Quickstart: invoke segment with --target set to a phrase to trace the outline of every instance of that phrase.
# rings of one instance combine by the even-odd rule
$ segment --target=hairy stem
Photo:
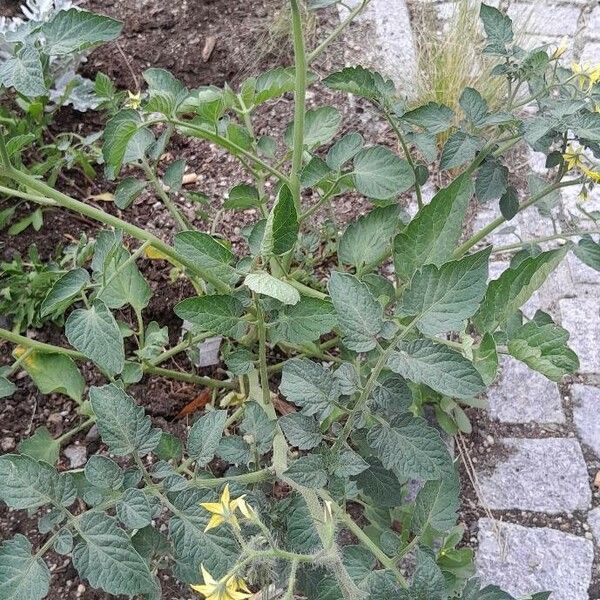
[[[235,390],[237,389],[237,385],[235,383],[227,381],[223,381],[204,376],[200,376],[190,373],[177,371],[149,365],[143,365],[144,373],[157,375],[176,380],[183,381],[211,388],[219,388]]]
[[[574,231],[527,240],[508,245],[493,247],[492,254],[502,253],[508,251],[516,250],[540,243],[557,240],[568,240],[569,238],[581,236],[585,235],[600,234],[600,229],[582,229]]]

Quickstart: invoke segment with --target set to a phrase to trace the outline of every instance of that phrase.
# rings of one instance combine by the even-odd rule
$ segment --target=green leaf
[[[408,162],[400,158],[385,146],[373,146],[359,152],[354,159],[354,178],[356,187],[359,192],[369,198],[377,200],[387,200],[411,188],[414,183],[414,173]]]
[[[241,184],[233,187],[229,192],[229,194],[223,205],[224,209],[239,210],[244,210],[246,209],[260,206],[260,198],[257,189],[253,186],[245,184]]]
[[[200,566],[202,563],[215,579],[222,578],[238,559],[239,551],[238,545],[229,528],[222,525],[204,532],[210,518],[210,513],[200,506],[200,502],[215,501],[215,495],[198,490],[186,490],[173,497],[171,501],[174,508],[173,515],[169,523],[169,536],[173,545],[173,551],[175,563],[175,575],[187,583],[198,583]]]
[[[436,481],[428,481],[419,491],[415,500],[415,506],[412,516],[411,529],[415,535],[421,535],[430,527],[437,532],[444,533],[448,531],[455,525],[460,504],[459,497],[459,483],[457,475],[452,472],[450,476],[447,475]]]
[[[380,100],[384,97],[393,95],[395,92],[395,86],[391,80],[385,80],[378,72],[369,70],[361,66],[347,67],[337,72],[328,75],[323,81],[326,86],[332,89],[349,93],[366,98],[370,100]]]
[[[356,478],[356,483],[361,492],[370,498],[375,505],[379,507],[393,507],[402,504],[403,490],[398,479],[394,473],[384,468],[380,461],[372,457],[367,460],[369,467],[360,473]]]
[[[164,184],[168,187],[170,192],[177,192],[181,190],[186,165],[186,161],[183,159],[178,159],[169,164],[169,165],[166,169],[162,179]]]
[[[256,359],[255,355],[250,350],[243,348],[237,348],[224,357],[227,367],[227,369],[237,376],[248,374],[254,370],[254,362]]]
[[[345,164],[353,158],[362,148],[364,144],[364,138],[358,133],[353,132],[345,135],[336,142],[329,150],[326,159],[327,165],[334,171],[340,171]]]
[[[560,263],[570,248],[567,244],[561,248],[545,252],[525,259],[516,266],[505,270],[498,279],[492,281],[489,285],[479,310],[473,320],[478,330],[482,333],[488,332],[492,333],[519,309],[545,281],[548,276]]]
[[[308,0],[308,10],[316,10],[321,9],[336,4],[341,0]]]
[[[478,199],[482,202],[500,198],[507,190],[508,182],[508,168],[503,165],[496,159],[490,159],[485,161],[478,171],[475,184],[475,192]]]
[[[318,424],[314,418],[298,413],[290,413],[280,418],[279,423],[284,434],[290,445],[297,447],[300,450],[309,450],[319,445],[322,440],[322,436],[319,430]]]
[[[84,380],[75,363],[70,357],[63,354],[51,354],[32,352],[22,362],[22,366],[32,379],[42,394],[58,393],[65,394],[77,402],[81,402],[85,384]]]
[[[570,129],[572,129],[576,136],[577,136],[591,142],[600,142],[600,115],[596,112],[583,112],[577,113],[566,119],[566,126]]]
[[[264,272],[255,272],[247,275],[244,281],[244,285],[254,292],[274,298],[287,305],[296,305],[300,300],[300,295],[297,289],[289,284]]]
[[[579,361],[577,355],[566,345],[569,338],[569,332],[553,322],[550,316],[541,311],[537,311],[533,319],[512,332],[510,334],[507,346],[510,354],[530,367],[554,381],[560,381],[564,375],[576,372],[579,367]]]
[[[331,174],[331,170],[324,160],[317,156],[311,156],[310,160],[302,169],[300,176],[300,181],[302,189],[314,187],[325,187],[330,188],[330,186],[334,185],[329,176]]]
[[[360,274],[379,265],[390,252],[393,237],[398,228],[399,206],[395,205],[377,208],[353,221],[348,227],[340,239],[338,246],[338,256],[341,261],[355,267]]]
[[[270,336],[274,344],[281,341],[293,344],[301,344],[318,340],[320,336],[330,332],[337,322],[333,306],[330,302],[310,297],[301,297],[300,301],[292,306],[286,306],[278,313],[276,322],[270,330]]]
[[[400,119],[416,126],[421,127],[431,133],[437,134],[446,131],[452,124],[454,115],[452,110],[447,106],[433,102],[431,102],[403,114]]]
[[[85,478],[93,485],[102,489],[117,490],[123,485],[124,475],[119,465],[109,458],[104,456],[96,455],[92,455],[86,464],[84,470]]]
[[[379,378],[373,391],[373,400],[375,404],[392,415],[397,415],[409,412],[413,403],[412,393],[405,380],[397,375],[390,372]]]
[[[437,430],[429,426],[424,419],[407,414],[397,418],[390,424],[379,423],[370,430],[367,437],[369,444],[385,468],[390,469],[402,479],[416,478],[424,480],[438,479],[448,471],[451,460],[447,449]]]
[[[276,425],[274,421],[270,420],[262,406],[255,402],[246,402],[244,405],[244,416],[240,424],[240,429],[247,441],[251,435],[257,450],[261,455],[269,452],[273,444],[273,440],[275,433],[275,429]]]
[[[285,476],[302,486],[309,488],[321,488],[326,486],[327,482],[327,474],[325,470],[324,463],[322,456],[314,454],[308,454],[310,455],[302,456],[291,462],[289,468],[284,472]]]
[[[498,355],[494,338],[490,333],[485,333],[479,346],[474,352],[473,363],[479,372],[485,385],[490,385],[495,379],[497,374],[499,362]]]
[[[16,390],[16,386],[5,377],[0,376],[0,398],[11,397]]]
[[[183,446],[181,440],[176,436],[166,432],[162,432],[161,438],[158,446],[156,447],[155,452],[160,459],[167,461],[171,460],[178,461],[181,459],[183,451]]]
[[[17,50],[14,56],[7,59],[0,66],[0,83],[8,88],[12,87],[19,93],[30,98],[34,98],[40,96],[45,96],[47,92],[41,60],[37,49],[33,46],[25,45],[19,50]]]
[[[148,184],[144,181],[139,180],[134,177],[127,177],[119,183],[115,191],[115,196],[114,200],[115,204],[119,209],[124,210],[130,206],[139,196]]]
[[[445,170],[457,168],[468,162],[473,160],[481,146],[480,140],[462,131],[457,131],[450,136],[446,142],[443,149],[440,161],[440,168]]]
[[[286,68],[278,67],[277,68],[267,71],[258,76],[256,80],[254,104],[259,104],[263,103],[273,98],[281,96],[285,93],[293,90],[295,86],[295,70],[291,67]]]
[[[479,373],[470,361],[465,358],[459,353],[446,346],[427,339],[421,339],[400,345],[398,351],[391,354],[388,364],[390,369],[410,381],[427,385],[441,394],[461,399],[469,399],[483,392],[485,387]]]
[[[44,299],[40,308],[40,315],[44,317],[54,313],[59,314],[63,312],[80,294],[90,280],[89,274],[87,270],[82,268],[77,268],[66,273],[58,279],[50,289]]]
[[[416,272],[411,281],[409,288],[404,292],[400,309],[402,316],[413,316],[416,320],[416,325],[423,333],[433,336],[439,334],[463,329],[464,321],[475,314],[486,291],[488,274],[488,263],[492,247],[486,249],[458,260],[445,263],[439,268],[434,265],[426,265]]]
[[[124,456],[136,452],[143,455],[149,453],[158,445],[161,435],[160,429],[153,428],[150,417],[146,415],[143,407],[137,406],[134,399],[114,384],[110,384],[100,387],[92,387],[89,394],[92,408],[96,418],[96,424],[103,442],[109,447],[111,452],[118,456]]]
[[[107,306],[100,300],[95,300],[90,308],[77,309],[70,314],[65,325],[65,332],[69,343],[102,369],[110,374],[118,374],[124,369],[124,349],[123,340],[117,323]]]
[[[590,235],[585,235],[580,239],[578,243],[573,249],[575,255],[586,265],[600,272],[600,244],[596,243]]]
[[[116,39],[120,35],[123,25],[120,21],[98,14],[74,8],[57,12],[52,19],[43,25],[42,29],[45,39],[44,51],[50,55],[66,55],[85,50],[98,44]]]
[[[32,555],[32,545],[26,537],[17,533],[12,539],[5,540],[0,546],[0,597],[4,600],[42,600],[49,592],[51,574],[47,566],[41,557]]]
[[[485,31],[491,50],[497,53],[504,54],[506,45],[513,41],[513,32],[511,19],[496,8],[482,3],[480,10],[480,17],[483,23]]]
[[[21,454],[26,455],[38,461],[42,461],[54,466],[58,462],[60,450],[60,444],[57,440],[53,438],[46,426],[40,426],[31,437],[22,439],[17,448]]]
[[[154,511],[146,494],[142,489],[130,488],[124,493],[116,507],[117,518],[129,529],[140,529],[151,524]]]
[[[141,125],[140,116],[134,111],[129,109],[120,111],[108,121],[103,135],[104,139],[104,143],[102,149],[103,156],[105,163],[106,176],[110,180],[114,179],[119,173],[121,169],[129,143],[138,130]]]
[[[488,111],[488,106],[486,101],[477,90],[470,87],[466,87],[460,96],[459,103],[465,114],[476,127],[479,127],[485,124]]]
[[[519,199],[517,189],[513,186],[508,186],[503,195],[501,196],[499,205],[502,216],[508,221],[512,220],[515,217],[519,210]]]
[[[231,250],[208,234],[196,231],[185,231],[176,235],[174,244],[176,252],[192,262],[215,279],[232,286],[238,281],[239,275],[232,265],[236,257]]]
[[[247,327],[242,319],[244,312],[243,304],[236,298],[226,295],[210,295],[183,300],[174,307],[174,311],[177,316],[197,326],[200,330],[236,338],[240,338]]]
[[[151,68],[144,71],[143,76],[148,85],[148,92],[149,98],[145,108],[149,112],[158,112],[169,116],[177,114],[177,112],[189,95],[188,91],[183,84],[172,75],[169,71],[158,68]]]
[[[467,175],[461,175],[451,184],[437,193],[429,204],[425,205],[408,225],[404,231],[396,236],[394,243],[394,260],[396,272],[399,278],[407,282],[416,270],[424,264],[432,264],[439,266],[450,259],[460,237],[469,201],[472,195],[472,185]]]
[[[98,512],[88,512],[80,517],[77,529],[81,540],[73,550],[73,564],[81,577],[89,582],[92,587],[104,589],[108,594],[133,596],[140,594],[156,592],[157,584],[149,570],[149,566],[134,548],[126,532],[119,528],[114,518]]]
[[[366,352],[376,347],[377,343],[377,336],[381,331],[384,324],[382,307],[369,290],[367,286],[354,276],[336,271],[331,274],[328,287],[331,298],[338,317],[338,323],[342,334],[344,346],[357,352]]]
[[[448,588],[443,574],[436,562],[430,550],[426,551],[418,548],[415,554],[416,558],[416,567],[411,585],[410,592],[403,590],[403,595],[398,598],[398,600],[447,600],[448,596]]]
[[[280,189],[275,202],[271,210],[267,219],[264,236],[261,245],[261,253],[263,257],[268,258],[274,254],[278,256],[284,254],[293,248],[297,240],[299,229],[298,216],[292,194],[288,186],[283,184]]]
[[[309,148],[320,146],[330,141],[336,134],[339,130],[342,120],[342,115],[336,108],[329,106],[325,106],[314,109],[310,109],[306,111],[305,115],[303,144]],[[286,130],[285,135],[286,144],[290,147],[293,145],[293,135],[294,123],[291,123]]]
[[[238,436],[232,435],[227,437],[223,437],[220,441],[216,453],[217,456],[228,463],[231,463],[235,465],[247,465],[250,461],[251,458],[250,447],[244,439]]]
[[[319,364],[304,358],[293,358],[285,363],[283,369],[280,390],[284,397],[298,406],[302,407],[302,412],[308,416],[316,414],[328,414],[334,406],[340,394],[338,384],[332,372]]]
[[[195,421],[189,433],[187,446],[189,456],[195,460],[198,466],[204,467],[213,459],[224,431],[227,418],[227,410],[214,410],[204,415]]]
[[[60,474],[51,466],[44,462],[39,462],[26,455],[5,454],[0,457],[0,479],[3,483],[0,487],[0,497],[10,508],[19,509],[34,509],[47,504],[70,506],[76,498],[76,488],[71,475],[66,473]]]

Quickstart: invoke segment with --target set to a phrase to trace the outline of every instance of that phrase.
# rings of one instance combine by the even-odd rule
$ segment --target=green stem
[[[286,592],[282,599],[283,600],[294,600],[294,594],[296,582],[296,576],[299,562],[296,558],[291,561],[290,574],[288,579],[288,583]]]
[[[294,113],[292,167],[289,179],[290,187],[294,200],[297,213],[301,214],[300,185],[300,173],[302,166],[304,147],[304,126],[306,103],[307,71],[307,64],[300,8],[298,0],[290,0],[292,19],[293,40],[295,68]]]
[[[328,201],[332,198],[337,190],[337,185],[341,178],[337,178],[332,184],[328,191],[321,197],[317,203],[308,209],[301,215],[299,217],[299,222],[302,222],[308,218],[318,210]]]
[[[163,352],[158,356],[148,361],[151,366],[157,366],[189,348],[192,345],[213,336],[212,333],[205,332],[193,336],[189,339],[184,340],[172,348]]]
[[[161,376],[176,380],[183,381],[212,388],[220,388],[233,390],[237,389],[237,385],[232,382],[213,379],[209,377],[195,375],[191,373],[181,372],[148,365],[143,365],[143,369],[145,373]]]
[[[181,213],[164,188],[161,182],[158,178],[155,173],[146,160],[143,160],[141,164],[143,171],[158,195],[173,217],[180,230],[188,230],[192,228],[191,224],[187,220]]]
[[[575,231],[542,237],[515,243],[503,246],[494,247],[491,254],[493,254],[520,249],[533,245],[550,241],[559,240],[566,240],[572,237],[576,237],[585,235],[600,234],[600,229],[582,229]]]
[[[323,300],[328,298],[328,295],[305,285],[292,278],[285,278],[285,282],[296,288],[303,295]]]
[[[105,224],[122,230],[129,235],[145,242],[149,242],[153,247],[173,261],[186,267],[192,273],[211,283],[218,291],[226,293],[230,291],[229,286],[213,275],[198,267],[196,262],[181,255],[173,248],[154,235],[113,215],[74,199],[56,190],[31,176],[10,167],[3,166],[0,170],[0,175],[5,176],[22,185],[32,189],[63,207]]]
[[[271,417],[275,415],[271,400],[269,385],[269,377],[267,365],[267,352],[266,329],[263,311],[257,296],[253,292],[253,296],[256,309],[257,319],[257,327],[259,342],[259,370],[263,407],[267,411],[272,412]]]
[[[456,249],[453,255],[456,260],[465,255],[471,248],[484,239],[497,228],[507,221],[503,216],[500,216],[472,236]],[[553,191],[565,187],[573,185],[577,185],[582,183],[581,179],[559,182],[548,186],[536,194],[520,205],[518,212],[521,212],[537,202]]]
[[[65,433],[60,436],[55,440],[60,446],[70,439],[75,435],[81,431],[86,429],[92,426],[96,421],[95,417],[91,417],[69,431]]]
[[[4,194],[8,196],[12,196],[26,200],[32,201],[42,205],[56,206],[56,203],[42,197],[5,187],[6,186],[0,186],[0,193]]]
[[[2,328],[0,328],[0,338],[11,342],[20,346],[44,353],[55,353],[66,355],[78,360],[86,360],[86,357],[82,353],[69,349],[37,341]]]

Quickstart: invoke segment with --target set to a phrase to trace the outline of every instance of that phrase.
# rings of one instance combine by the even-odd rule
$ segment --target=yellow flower
[[[580,167],[580,168],[583,174],[589,179],[594,182],[599,183],[600,183],[600,171],[595,171],[584,166]]]
[[[565,36],[561,39],[560,43],[554,51],[551,57],[551,59],[555,60],[559,58],[567,51],[568,47],[568,38],[569,37]]]
[[[128,91],[128,99],[126,102],[126,107],[134,109],[138,109],[141,104],[141,95],[139,91],[135,93]]]
[[[588,63],[582,64],[572,63],[572,69],[573,73],[578,76],[578,83],[581,89],[588,92],[594,84],[600,81],[600,64],[592,66]]]
[[[581,158],[583,153],[581,149],[575,148],[571,145],[567,145],[566,152],[562,155],[567,167],[567,170],[571,170],[575,168],[581,166],[582,162]]]
[[[192,589],[204,595],[206,600],[244,600],[252,595],[245,582],[241,579],[234,576],[226,576],[217,581],[213,578],[202,564],[201,568],[204,584],[191,585]]]
[[[218,526],[222,523],[227,523],[236,529],[240,528],[235,512],[238,508],[242,512],[241,504],[246,507],[244,496],[233,500],[230,499],[229,485],[227,484],[224,489],[219,502],[213,503],[202,503],[199,505],[213,514],[204,530],[207,531]]]

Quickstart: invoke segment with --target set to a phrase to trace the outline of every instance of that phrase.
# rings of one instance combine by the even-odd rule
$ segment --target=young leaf
[[[265,258],[269,258],[272,254],[279,255],[284,254],[293,248],[296,242],[299,230],[298,216],[292,194],[288,186],[283,184],[280,189],[276,200],[268,216],[261,246],[261,253]]]
[[[377,424],[369,432],[367,437],[369,444],[385,468],[390,469],[402,479],[415,478],[424,480],[439,479],[443,474],[448,472],[451,461],[448,451],[437,430],[427,424],[424,419],[406,414],[397,418],[390,424]]]
[[[0,487],[0,497],[10,508],[19,509],[33,509],[48,504],[69,506],[74,502],[77,492],[72,476],[66,473],[60,474],[51,466],[44,462],[39,462],[26,455],[5,454],[0,457],[0,479],[3,483]]]
[[[488,264],[491,247],[456,261],[447,262],[439,268],[434,265],[426,265],[416,272],[411,281],[409,288],[404,292],[400,309],[401,314],[417,318],[416,325],[423,333],[433,336],[438,334],[461,329],[465,320],[474,315],[478,308],[487,288]]]
[[[397,235],[394,241],[394,262],[397,275],[404,281],[408,281],[419,267],[425,264],[432,264],[440,266],[451,258],[454,249],[462,232],[462,227],[468,203],[472,195],[472,185],[467,175],[461,175],[452,183],[448,187],[441,190],[435,195],[431,202],[423,207],[402,233]]]
[[[359,152],[354,159],[354,168],[353,172],[356,188],[359,192],[369,198],[377,200],[386,200],[394,197],[412,187],[415,181],[414,172],[406,160],[400,158],[390,150],[382,146],[373,146]]]
[[[465,358],[459,353],[444,345],[428,339],[419,339],[399,346],[398,351],[393,353],[388,362],[389,368],[406,379],[415,383],[425,384],[441,394],[461,399],[469,399],[483,392],[485,387],[479,373],[470,361]]]
[[[178,110],[189,95],[188,91],[183,84],[172,75],[169,71],[158,68],[151,68],[144,71],[143,76],[148,85],[148,92],[149,98],[145,107],[148,112],[158,112],[169,116],[177,114]],[[159,156],[163,152],[157,152]]]
[[[323,335],[331,331],[337,322],[333,306],[330,302],[310,297],[301,297],[300,301],[292,306],[285,306],[277,315],[277,321],[270,331],[270,336],[274,343],[282,341],[294,344],[302,344],[317,340]]]
[[[18,446],[19,452],[36,460],[45,462],[51,465],[55,465],[58,462],[60,450],[60,442],[53,438],[49,431],[45,426],[40,426],[31,437],[22,439]]]
[[[384,324],[382,307],[369,291],[368,287],[354,276],[335,271],[331,275],[328,287],[331,298],[338,317],[338,323],[342,334],[344,345],[348,348],[357,352],[366,352],[376,347],[377,341],[377,336],[381,331]]]
[[[143,407],[137,406],[134,399],[114,384],[110,384],[100,387],[92,387],[89,392],[92,409],[96,417],[96,424],[103,442],[108,445],[112,453],[118,456],[124,456],[136,452],[143,455],[149,453],[158,445],[161,435],[160,429],[153,428],[150,417],[146,415]]]
[[[275,421],[270,420],[262,406],[256,402],[245,402],[244,416],[240,424],[240,429],[247,440],[250,435],[260,455],[269,452],[273,444],[273,440],[275,433]]]
[[[141,125],[140,116],[134,111],[129,109],[120,111],[108,121],[103,135],[104,139],[104,143],[102,149],[103,156],[105,163],[106,175],[109,180],[114,179],[119,173],[121,169],[129,143],[138,130]]]
[[[189,433],[187,446],[189,456],[194,459],[199,467],[205,467],[213,458],[222,436],[227,418],[227,411],[223,410],[214,410],[204,415],[195,421]]]
[[[511,332],[507,345],[509,353],[526,364],[531,368],[541,373],[553,381],[560,381],[564,375],[576,372],[579,367],[579,361],[577,356],[567,345],[569,332],[553,322],[550,316],[538,310],[533,319],[520,327],[515,331]]]
[[[496,8],[482,3],[480,10],[480,17],[483,23],[489,44],[486,50],[494,53],[503,54],[506,52],[506,45],[512,42],[514,37],[511,19]]]
[[[294,89],[295,81],[295,72],[293,68],[288,68],[279,67],[262,73],[256,79],[254,103],[257,105],[265,102],[273,98],[278,97]]]
[[[51,574],[47,566],[41,557],[32,555],[32,545],[26,537],[17,533],[12,539],[6,539],[0,546],[0,597],[4,600],[42,600],[48,594]]]
[[[378,72],[369,70],[361,66],[347,67],[338,72],[331,73],[322,81],[326,86],[332,89],[349,93],[366,98],[372,101],[380,101],[387,96],[392,96],[395,92],[395,86],[391,80],[385,80]]]
[[[73,550],[73,565],[83,579],[87,579],[92,587],[102,589],[110,594],[134,596],[140,594],[156,592],[157,584],[149,569],[149,565],[135,550],[126,532],[118,527],[114,518],[100,512],[87,512],[78,520],[78,530],[80,541]]]
[[[196,231],[185,231],[175,235],[175,250],[187,259],[194,263],[213,278],[232,286],[239,280],[239,274],[232,265],[236,257],[231,250],[208,234]]]
[[[399,206],[395,205],[377,208],[353,221],[348,227],[340,239],[338,247],[338,256],[341,261],[355,267],[360,274],[379,265],[388,254],[391,248],[392,238],[398,227]]]
[[[242,318],[244,311],[243,304],[235,297],[224,295],[210,295],[183,300],[174,307],[175,314],[181,318],[192,323],[203,331],[238,338],[242,336],[246,326]]]
[[[241,210],[260,206],[260,199],[259,194],[256,188],[250,185],[245,184],[241,184],[233,187],[229,192],[229,194],[223,205],[224,209]]]
[[[277,299],[284,304],[291,305],[297,304],[300,300],[300,295],[297,289],[288,283],[265,272],[255,272],[247,275],[244,281],[245,285],[254,292]]]
[[[414,125],[421,127],[431,133],[435,134],[445,132],[452,124],[453,116],[453,111],[445,105],[431,102],[403,114],[400,119]]]
[[[460,504],[459,499],[459,484],[458,477],[453,471],[438,480],[426,482],[417,495],[412,516],[411,529],[415,535],[422,535],[429,527],[438,532],[443,533],[448,531],[455,525]]]
[[[16,52],[14,56],[7,59],[0,65],[0,83],[8,88],[12,87],[19,93],[30,98],[47,95],[47,91],[41,59],[37,49],[32,45],[26,45]]]
[[[32,352],[22,362],[23,367],[32,379],[42,394],[59,393],[65,394],[77,402],[81,402],[85,384],[84,380],[73,360],[68,356],[61,354],[49,354],[37,352]]]
[[[457,131],[449,137],[444,146],[440,160],[440,168],[446,170],[459,167],[468,162],[473,160],[481,146],[480,140],[462,131]]]
[[[476,127],[484,125],[485,123],[488,111],[488,106],[486,101],[477,90],[470,87],[466,87],[460,96],[459,103],[466,115]]]
[[[45,39],[44,51],[49,55],[66,55],[82,51],[95,45],[115,39],[120,35],[123,26],[121,22],[105,16],[76,8],[72,8],[67,10],[57,11],[52,19],[43,25],[42,29]]]
[[[479,310],[473,320],[478,330],[482,333],[488,332],[492,333],[520,308],[544,282],[549,274],[558,266],[570,248],[567,244],[566,246],[526,258],[515,267],[511,267],[503,272],[498,279],[492,281],[489,285]]]
[[[508,168],[495,159],[486,160],[480,168],[477,175],[475,185],[475,192],[478,199],[482,202],[500,198],[507,190],[508,182]]]
[[[322,440],[322,436],[319,430],[318,425],[314,418],[298,413],[292,413],[282,416],[279,421],[282,430],[290,445],[297,447],[300,450],[309,450],[319,445]]]
[[[283,369],[280,390],[284,397],[298,406],[302,407],[302,412],[308,416],[316,414],[328,414],[339,397],[340,393],[337,381],[331,371],[326,369],[317,363],[303,358],[293,358],[285,363]]]
[[[79,295],[84,288],[89,282],[90,279],[88,271],[82,268],[77,268],[66,273],[57,280],[48,292],[40,308],[41,317],[47,316],[53,313],[62,313]]]
[[[95,300],[90,308],[77,309],[70,314],[65,325],[65,332],[69,343],[102,369],[113,375],[121,373],[124,367],[124,344],[118,325],[111,312],[101,300]]]
[[[356,155],[362,148],[364,144],[364,138],[358,133],[353,132],[345,135],[336,142],[329,150],[326,159],[327,165],[334,171],[340,171],[342,167]]]

